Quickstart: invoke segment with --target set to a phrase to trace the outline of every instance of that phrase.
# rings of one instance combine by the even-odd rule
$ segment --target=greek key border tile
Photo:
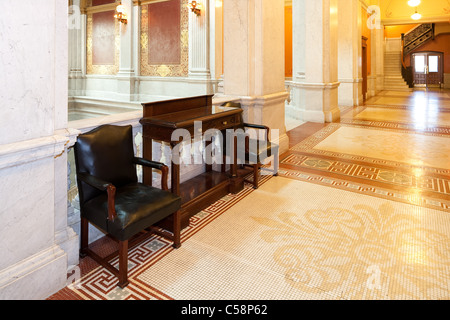
[[[363,161],[372,164],[386,165],[391,167],[409,169],[420,168],[426,172],[445,175],[450,175],[450,169],[435,168],[424,166],[416,166],[409,164],[381,159],[367,157],[363,156],[332,152],[323,150],[314,149],[314,147],[342,127],[347,127],[377,130],[406,133],[411,134],[416,134],[449,138],[443,134],[432,132],[412,132],[408,130],[400,129],[394,129],[382,127],[370,127],[362,125],[342,123],[344,124],[331,123],[318,132],[307,138],[290,149],[292,151],[305,152],[319,156],[321,155],[345,160],[356,161]]]
[[[438,199],[423,197],[405,192],[365,185],[349,181],[316,175],[294,170],[284,168],[280,168],[279,175],[284,177],[309,182],[353,192],[377,197],[388,200],[396,201],[442,211],[450,212],[450,201]]]

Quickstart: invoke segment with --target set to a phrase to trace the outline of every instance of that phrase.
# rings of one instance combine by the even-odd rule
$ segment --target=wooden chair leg
[[[278,176],[279,166],[279,150],[277,150],[274,155],[274,172],[273,176]]]
[[[181,235],[180,237],[181,229],[181,211],[179,210],[173,214],[173,230],[174,240],[173,247],[177,249],[181,247]]]
[[[125,287],[129,284],[128,279],[128,240],[124,240],[126,241],[119,241],[119,277],[118,275],[119,281],[118,285],[121,289]]]
[[[254,171],[253,178],[253,187],[254,189],[258,189],[259,185],[259,165],[258,163],[253,165],[253,173]]]
[[[89,244],[88,240],[89,234],[89,223],[87,219],[82,217],[81,218],[80,237],[80,249],[79,254],[80,258],[82,258],[86,257],[88,249],[88,244]]]

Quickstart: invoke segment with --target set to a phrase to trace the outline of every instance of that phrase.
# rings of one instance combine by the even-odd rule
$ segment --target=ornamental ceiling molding
[[[418,24],[417,20],[414,20],[410,18],[396,19],[391,19],[387,18],[389,19],[382,19],[381,22],[382,24],[387,26],[392,25],[413,24]],[[423,17],[419,20],[421,24],[426,23],[433,23],[450,22],[450,17],[447,15],[443,16],[431,17]]]

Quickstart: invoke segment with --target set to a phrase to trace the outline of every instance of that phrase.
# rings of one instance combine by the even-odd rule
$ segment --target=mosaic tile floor
[[[160,300],[271,299],[293,300],[306,299],[450,299],[450,155],[449,92],[401,92],[385,91],[369,100],[364,107],[356,107],[342,115],[341,123],[323,124],[306,123],[289,132],[291,149],[281,157],[280,177],[265,176],[261,187],[255,191],[248,185],[240,194],[227,196],[193,218],[189,227],[183,231],[181,248],[174,251],[164,239],[153,237],[130,251],[131,284],[125,289],[117,289],[114,277],[87,257],[80,262],[81,278],[48,299],[71,299],[156,299]],[[95,244],[102,250],[110,250],[111,245],[106,238]]]
[[[414,93],[386,91],[379,96],[369,100],[365,106],[357,107],[343,115],[340,123],[327,124],[310,131],[306,125],[303,129],[311,133],[296,140],[295,130],[301,131],[302,126],[291,131],[291,148],[283,157],[281,174],[288,177],[343,189],[387,199],[424,206],[449,212],[450,204],[450,123],[446,122],[450,110],[445,107],[450,105],[450,97],[447,90],[439,95],[432,91],[427,98],[436,105],[432,108],[427,107],[430,103],[418,106],[414,103],[408,106],[377,104],[381,96],[384,103],[390,97],[395,97],[394,102],[401,98],[403,103],[412,102],[417,95],[420,102],[427,93],[419,91]],[[421,122],[415,120],[417,114],[422,114]]]

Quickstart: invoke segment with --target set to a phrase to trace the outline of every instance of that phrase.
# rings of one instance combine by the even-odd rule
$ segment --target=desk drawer
[[[213,129],[222,130],[235,127],[239,122],[239,115],[229,115],[231,116],[226,116],[221,118],[206,122],[205,121],[202,125],[203,132],[204,132],[209,129]]]

